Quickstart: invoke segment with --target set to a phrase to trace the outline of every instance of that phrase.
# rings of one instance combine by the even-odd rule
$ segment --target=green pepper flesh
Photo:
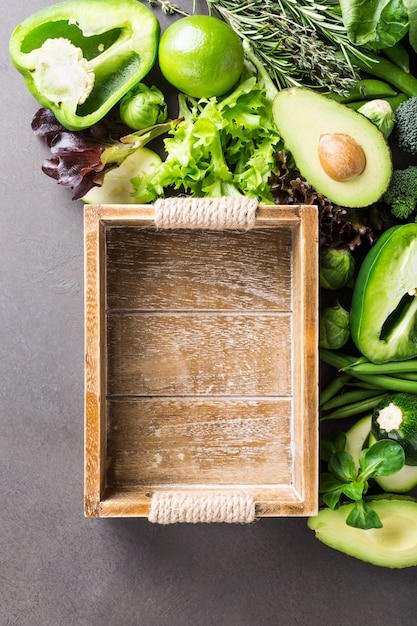
[[[360,268],[353,292],[350,321],[352,339],[357,347],[371,362],[378,363],[406,360],[417,356],[417,223],[408,223],[392,227],[384,233],[367,254]]]

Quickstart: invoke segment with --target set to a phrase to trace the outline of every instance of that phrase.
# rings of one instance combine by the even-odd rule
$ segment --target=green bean
[[[350,90],[349,95],[344,97],[332,92],[326,95],[332,99],[344,104],[361,99],[367,100],[371,99],[391,96],[395,96],[396,92],[392,86],[382,80],[370,78],[372,79],[367,79],[359,80],[357,84]]]
[[[356,362],[347,368],[349,372],[353,370],[357,373],[364,374],[398,374],[400,377],[402,373],[408,372],[417,373],[417,358],[404,361],[396,361],[377,364],[369,361]]]
[[[396,374],[395,374],[391,376],[397,377],[403,379],[412,381],[417,382],[417,373],[411,372],[403,372]],[[417,392],[417,387],[415,392],[416,394]]]
[[[362,381],[356,380],[356,382],[354,384],[355,387],[364,389],[373,390],[380,390],[380,387],[373,384],[370,384]]]
[[[322,361],[334,367],[340,371],[348,368],[358,361],[358,358],[353,356],[348,355],[338,352],[322,348],[324,349],[320,349],[319,354]]]
[[[352,55],[350,61],[360,69],[372,76],[383,80],[387,82],[399,91],[410,96],[417,96],[417,79],[412,73],[408,73],[400,69],[392,62],[384,57],[367,53],[366,60]]]
[[[339,407],[351,404],[355,402],[360,402],[380,395],[380,389],[375,389],[371,390],[365,389],[354,389],[342,393],[332,398],[326,402],[321,406],[321,410],[326,411]]]
[[[323,421],[335,419],[342,419],[350,417],[357,416],[370,411],[386,396],[386,392],[372,397],[366,400],[352,403],[336,409],[329,414],[320,417],[320,421]]]
[[[398,41],[395,45],[381,50],[382,55],[395,64],[398,68],[407,73],[411,72],[410,71],[410,63],[408,51],[401,41]]]
[[[360,374],[352,372],[352,375],[360,380],[366,381],[378,385],[382,389],[395,392],[416,393],[416,386],[414,381],[404,379],[382,374]]]
[[[344,388],[344,387],[353,377],[349,374],[341,373],[332,379],[327,386],[320,394],[319,404],[321,405],[328,401]]]

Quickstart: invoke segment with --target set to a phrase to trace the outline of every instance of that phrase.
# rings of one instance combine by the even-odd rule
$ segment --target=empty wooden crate
[[[317,331],[318,309],[317,207],[305,206],[257,206],[256,219],[250,230],[155,227],[153,205],[85,206],[86,321],[85,334],[85,516],[115,517],[142,516],[151,518],[152,505],[158,497],[180,498],[182,507],[206,506],[207,497],[218,503],[237,501],[242,507],[252,503],[253,516],[307,516],[318,511],[318,378]],[[173,521],[231,521],[188,516],[182,512]]]

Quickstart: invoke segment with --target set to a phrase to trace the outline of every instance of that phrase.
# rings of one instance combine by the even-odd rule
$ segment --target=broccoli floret
[[[396,217],[402,220],[408,219],[413,213],[417,206],[417,166],[411,165],[404,169],[400,169],[394,170],[388,187],[382,198],[384,202],[390,206],[391,213]]]
[[[396,120],[393,132],[393,137],[400,149],[413,154],[417,154],[417,97],[414,96],[407,99],[398,106],[395,111],[395,116]]]

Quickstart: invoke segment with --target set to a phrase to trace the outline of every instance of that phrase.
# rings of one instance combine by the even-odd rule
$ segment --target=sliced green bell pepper
[[[30,92],[45,107],[52,110],[61,124],[71,130],[87,128],[101,119],[120,99],[130,89],[150,71],[156,59],[160,30],[159,22],[150,9],[136,0],[67,0],[37,12],[17,26],[10,37],[9,48],[11,60],[16,68],[23,76]]]
[[[417,356],[417,223],[408,223],[392,227],[384,232],[367,254],[360,268],[353,292],[350,321],[352,339],[361,353],[374,363],[406,360]]]

